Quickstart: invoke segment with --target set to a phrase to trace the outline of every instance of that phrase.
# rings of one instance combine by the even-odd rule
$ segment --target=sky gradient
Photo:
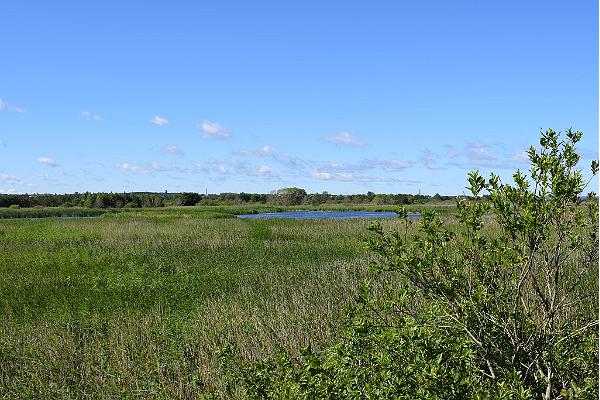
[[[464,194],[468,170],[478,169],[485,175],[494,170],[507,180],[515,169],[528,167],[523,151],[537,142],[540,129],[564,130],[570,127],[585,132],[580,148],[585,160],[582,167],[587,173],[590,160],[598,157],[598,5],[596,1],[456,1],[403,2],[395,1],[216,2],[150,1],[55,2],[25,1],[4,3],[0,15],[0,193],[115,191],[265,192],[294,185],[310,192]]]

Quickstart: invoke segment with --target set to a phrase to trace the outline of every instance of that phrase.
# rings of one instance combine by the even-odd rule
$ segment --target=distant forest
[[[295,205],[344,204],[362,204],[395,205],[421,204],[436,201],[452,200],[455,196],[400,194],[378,194],[371,192],[364,194],[340,195],[330,194],[326,192],[309,194],[303,189],[293,187],[280,189],[267,194],[247,193],[237,193],[201,194],[193,192],[173,193],[136,192],[128,193],[93,193],[89,192],[68,194],[0,194],[0,207],[73,207],[96,208],[140,208],[174,206],[249,204]]]

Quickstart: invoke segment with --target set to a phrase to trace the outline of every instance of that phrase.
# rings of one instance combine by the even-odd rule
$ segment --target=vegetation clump
[[[412,398],[593,399],[598,397],[598,206],[594,192],[584,202],[581,196],[587,185],[577,166],[581,158],[574,149],[582,134],[568,129],[564,136],[550,129],[541,135],[539,151],[532,146],[528,152],[531,165],[529,177],[518,170],[513,176],[514,184],[505,183],[494,173],[487,181],[477,172],[470,173],[468,179],[472,197],[457,202],[459,228],[448,226],[433,212],[423,212],[417,234],[409,235],[407,213],[401,210],[405,229],[385,230],[379,222],[372,223],[369,247],[377,259],[371,264],[387,284],[375,291],[366,286],[350,314],[348,329],[337,343],[319,354],[305,348],[299,361],[285,354],[274,360],[264,360],[244,369],[234,364],[235,352],[229,347],[222,352],[224,366],[234,380],[245,387],[248,395],[254,398]],[[592,175],[598,174],[598,161],[592,161]]]

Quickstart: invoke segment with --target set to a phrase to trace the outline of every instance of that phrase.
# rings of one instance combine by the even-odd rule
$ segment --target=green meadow
[[[183,398],[213,399],[236,398],[304,398],[299,394],[307,384],[337,393],[339,383],[343,398],[358,398],[372,383],[385,378],[381,388],[391,388],[384,398],[396,398],[390,371],[399,371],[396,356],[411,362],[405,375],[416,374],[417,389],[424,382],[432,382],[423,392],[458,393],[484,387],[489,398],[506,389],[512,393],[519,390],[501,385],[488,388],[476,378],[477,360],[470,352],[463,354],[445,382],[445,375],[434,372],[442,357],[455,358],[456,348],[468,349],[467,342],[455,342],[456,331],[436,332],[431,341],[419,341],[409,319],[398,310],[404,300],[391,296],[389,290],[401,286],[401,274],[374,271],[370,264],[395,246],[390,242],[382,246],[373,241],[372,220],[238,219],[236,214],[296,210],[395,210],[389,206],[340,205],[279,207],[264,205],[209,206],[108,210],[93,216],[85,209],[5,209],[0,224],[0,397],[9,399],[136,398],[160,399]],[[598,350],[593,331],[577,344],[575,358],[564,361],[578,367],[575,379],[583,379],[587,389],[567,389],[592,399],[597,375],[589,361]],[[587,272],[577,278],[577,296],[586,300],[568,309],[592,320],[597,313],[598,270],[587,269],[589,261],[577,256],[578,262],[567,268],[585,267]],[[419,213],[433,208],[452,234],[467,235],[469,230],[453,215],[458,208],[446,205],[409,206],[406,210]],[[416,233],[417,223],[394,218],[380,220],[383,231],[400,238]],[[482,235],[498,238],[502,230],[493,215],[484,213]],[[377,321],[380,312],[389,313],[393,334],[367,324],[370,314]],[[438,308],[428,309],[429,302],[417,297],[408,307],[432,318]],[[361,287],[369,281],[373,299],[365,300]],[[329,361],[316,368],[314,353]],[[418,242],[412,251],[417,254],[429,245]],[[346,365],[352,365],[349,381],[343,381]],[[383,254],[367,250],[369,239]],[[449,257],[460,257],[459,247],[448,253]],[[360,365],[375,356],[378,363]],[[458,383],[453,376],[471,375]],[[323,376],[337,376],[333,381],[321,381]],[[406,333],[414,345],[401,339]],[[59,218],[79,215],[94,218]],[[357,306],[369,308],[356,314]],[[355,387],[354,396],[344,388]],[[520,398],[534,398],[526,391]],[[283,395],[292,389],[296,395]]]
[[[217,355],[222,346],[232,344],[241,349],[245,360],[251,361],[274,355],[281,350],[295,354],[306,345],[318,350],[334,341],[347,308],[354,304],[361,282],[371,277],[364,243],[368,235],[369,220],[245,220],[234,218],[234,214],[243,212],[274,211],[272,207],[195,207],[108,212],[97,218],[67,219],[9,219],[0,221],[0,398],[159,398],[219,396],[228,384],[222,373]],[[385,226],[394,226],[398,220],[385,220]]]

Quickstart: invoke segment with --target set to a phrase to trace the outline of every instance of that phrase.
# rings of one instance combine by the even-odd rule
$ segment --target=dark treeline
[[[371,192],[365,194],[337,195],[325,192],[308,194],[304,189],[294,188],[284,188],[272,192],[268,194],[244,193],[201,194],[192,192],[172,193],[135,192],[131,193],[93,193],[89,192],[68,194],[0,194],[0,207],[73,207],[96,208],[138,208],[174,206],[213,205],[244,204],[303,205],[338,204],[362,204],[395,205],[421,204],[433,201],[442,201],[454,198],[450,196],[411,194],[378,194]]]

